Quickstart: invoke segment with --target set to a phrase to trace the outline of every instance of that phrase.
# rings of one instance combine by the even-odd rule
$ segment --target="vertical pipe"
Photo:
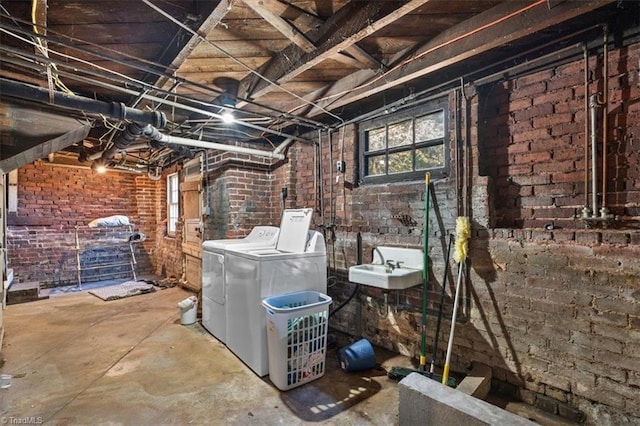
[[[603,96],[602,137],[602,185],[601,208],[601,216],[604,217],[607,215],[607,209],[606,205],[607,201],[607,150],[608,128],[608,103],[609,99],[608,86],[608,28],[605,24],[604,28],[603,45]]]
[[[314,200],[314,207],[316,214],[319,210],[318,195],[318,176],[319,172],[318,161],[318,154],[319,144],[313,144],[313,158],[314,162],[313,166],[314,180],[313,192]]]
[[[322,138],[322,130],[319,130],[319,142],[318,140],[319,146],[319,176],[320,188],[319,186],[320,194],[320,214],[322,218],[322,228],[324,232],[325,219],[324,214],[324,184],[323,167],[324,157],[323,159]]]
[[[597,216],[598,209],[597,204],[598,177],[597,166],[597,109],[599,106],[597,98],[598,94],[592,94],[589,99],[590,124],[591,128],[591,144],[592,182],[592,216]]]
[[[582,217],[585,218],[590,216],[589,206],[589,179],[590,175],[589,170],[590,170],[589,163],[589,62],[588,49],[586,43],[583,45],[584,67],[584,110],[585,118],[584,141],[584,168],[585,172],[584,179],[584,207],[582,211]]]
[[[455,182],[456,204],[456,217],[461,215],[460,185],[461,178],[460,177],[460,166],[459,149],[461,129],[460,112],[460,92],[456,89],[454,92],[455,101],[454,114],[455,112],[454,123],[455,127],[454,138],[454,155],[453,155],[455,171]]]
[[[330,189],[329,198],[329,226],[333,227],[334,221],[334,210],[333,189],[334,191],[333,172],[334,164],[333,157],[332,134],[331,130],[327,130],[327,134],[329,149],[329,186],[330,184],[329,191]]]

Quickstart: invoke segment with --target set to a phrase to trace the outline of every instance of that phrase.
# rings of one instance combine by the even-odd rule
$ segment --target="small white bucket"
[[[191,296],[176,304],[180,310],[181,320],[181,325],[190,325],[195,323],[197,318],[197,314],[198,300],[196,296]]]

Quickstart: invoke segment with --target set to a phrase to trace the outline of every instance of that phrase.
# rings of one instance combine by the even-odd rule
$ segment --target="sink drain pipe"
[[[358,292],[360,288],[360,284],[355,282],[355,286],[352,292],[347,299],[337,306],[334,310],[329,313],[329,317],[333,316],[337,312],[350,302],[353,298]],[[357,257],[356,264],[358,265],[362,264],[362,237],[361,232],[357,232],[357,247],[356,249],[357,253]]]

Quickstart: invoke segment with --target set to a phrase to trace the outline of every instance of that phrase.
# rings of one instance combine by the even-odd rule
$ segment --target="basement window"
[[[404,180],[418,180],[424,178],[424,173],[428,171],[435,175],[444,175],[448,167],[447,151],[448,147],[447,116],[447,98],[441,98],[413,108],[364,122],[360,124],[360,174],[362,183],[379,183]]]
[[[179,211],[179,184],[178,173],[174,173],[167,176],[167,233],[170,235],[175,235]]]

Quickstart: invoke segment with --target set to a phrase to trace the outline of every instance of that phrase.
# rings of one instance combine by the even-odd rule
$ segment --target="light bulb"
[[[230,111],[224,111],[222,115],[222,119],[224,123],[229,124],[233,123],[235,120],[235,119],[232,112]]]

